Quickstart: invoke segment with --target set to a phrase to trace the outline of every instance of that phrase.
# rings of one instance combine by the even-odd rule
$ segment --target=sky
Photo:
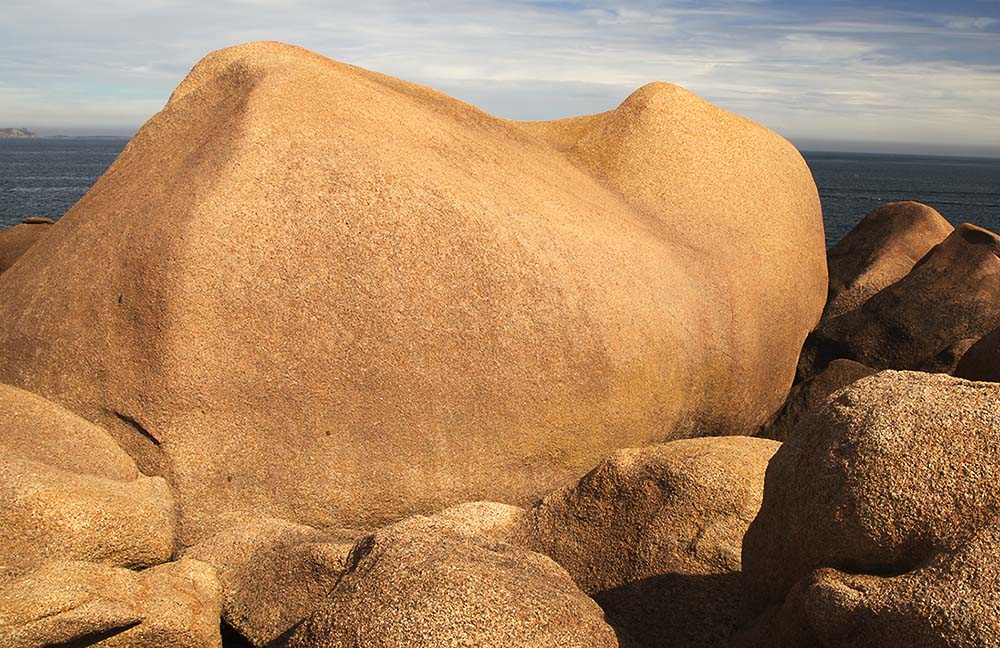
[[[884,2],[752,0],[685,2],[535,0],[460,2],[405,2],[398,0],[92,0],[69,2],[46,0],[0,0],[0,127],[26,127],[44,134],[131,134],[164,105],[171,91],[202,56],[215,49],[251,40],[278,40],[300,45],[336,59],[435,87],[497,115],[515,119],[550,119],[614,109],[633,89],[653,80],[674,82],[725,108],[764,124],[806,149],[1000,155],[1000,0],[894,1]]]

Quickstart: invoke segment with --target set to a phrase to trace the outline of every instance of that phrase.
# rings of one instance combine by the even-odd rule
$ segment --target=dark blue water
[[[970,222],[1000,233],[1000,159],[817,152],[804,152],[804,156],[814,175],[822,201],[828,246],[839,240],[867,213],[882,203],[897,200],[915,200],[933,206],[955,224]],[[113,161],[128,140],[122,138],[0,139],[0,227],[10,226],[29,216],[59,217],[79,199]]]
[[[17,223],[29,216],[46,216],[56,219],[66,212],[93,184],[114,160],[127,142],[127,138],[56,138],[22,139],[0,138],[0,227],[7,227]]]
[[[837,242],[868,212],[887,201],[914,200],[932,206],[955,225],[970,222],[1000,233],[1000,159],[820,152],[803,152],[804,156],[813,173],[821,197],[828,246]]]

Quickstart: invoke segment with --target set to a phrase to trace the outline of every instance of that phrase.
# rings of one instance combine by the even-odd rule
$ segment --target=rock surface
[[[358,543],[349,556],[349,568],[318,611],[292,631],[281,645],[291,648],[446,648],[456,646],[494,646],[534,648],[619,647],[615,632],[605,622],[601,608],[577,588],[567,573],[549,558],[505,543],[457,531],[454,520],[414,517],[382,529]]]
[[[0,455],[7,458],[16,457],[41,462],[62,470],[121,481],[131,481],[140,476],[135,464],[107,432],[63,408],[35,394],[7,385],[0,385]]]
[[[902,279],[868,299],[860,308],[824,322],[806,340],[799,363],[799,378],[806,379],[823,370],[830,361],[837,358],[847,358],[877,369],[919,369],[948,347],[963,339],[979,338],[1000,325],[1000,237],[990,231],[964,223],[932,250]]]
[[[859,307],[873,295],[904,277],[920,259],[954,230],[953,226],[933,208],[917,202],[904,201],[884,204],[871,212],[840,241],[828,251],[829,291],[823,319],[831,319]]]
[[[346,530],[327,532],[277,519],[264,519],[226,530],[187,550],[183,556],[203,561],[217,569],[223,593],[222,619],[255,646],[267,646],[312,614],[316,605],[322,602],[339,579],[346,566],[346,558],[360,534]]]
[[[953,373],[958,377],[976,381],[1000,382],[1000,327],[985,335],[970,346],[962,356]]]
[[[977,341],[975,338],[964,338],[951,343],[932,358],[921,365],[918,370],[929,373],[939,373],[954,374],[962,359],[967,352]]]
[[[37,395],[9,385],[0,385],[0,455],[38,461],[62,470],[122,481],[131,481],[140,475],[135,463],[106,431],[52,402]]]
[[[618,451],[575,484],[556,491],[527,512],[522,533],[528,547],[549,556],[567,570],[577,584],[601,605],[614,627],[624,629],[638,644],[649,647],[706,648],[725,645],[737,626],[742,594],[740,550],[744,533],[759,509],[767,463],[780,444],[773,441],[744,437],[720,437],[676,441],[658,446]]]
[[[49,219],[38,217],[29,217],[19,224],[5,229],[0,230],[0,273],[7,270],[32,246],[48,234],[53,221]]]
[[[762,509],[746,534],[743,547],[743,567],[751,609],[761,614],[741,645],[802,646],[872,646],[881,645],[954,646],[992,645],[998,633],[997,600],[996,529],[1000,516],[1000,494],[995,487],[1000,474],[996,449],[1000,443],[1000,384],[970,382],[938,374],[887,371],[854,383],[802,421],[796,434],[777,451],[768,468]]]
[[[62,470],[43,463],[15,457],[0,457],[0,584],[54,560],[83,560],[130,568],[148,567],[169,560],[173,550],[174,513],[171,495],[163,478],[142,477],[131,481],[119,481]]]
[[[219,617],[221,594],[214,570],[207,565],[190,559],[157,566],[139,573],[105,565],[75,561],[55,562],[0,589],[0,644],[7,648],[40,648],[60,646],[89,646],[115,648],[221,648]]]
[[[501,120],[435,91],[275,43],[253,43],[213,53],[201,61],[95,185],[24,258],[0,278],[0,379],[51,398],[110,430],[146,473],[167,476],[177,499],[184,547],[248,519],[269,515],[317,527],[372,528],[417,512],[481,498],[523,504],[585,472],[614,449],[696,434],[743,432],[777,410],[790,387],[798,350],[822,311],[827,281],[819,200],[809,170],[793,146],[771,132],[666,83],[646,85],[608,113],[539,124]]]
[[[768,423],[761,427],[756,436],[783,441],[788,439],[801,419],[811,411],[825,401],[828,396],[859,379],[874,374],[876,370],[850,360],[838,359],[833,361],[820,373],[794,386],[785,404]]]
[[[0,385],[0,583],[15,578],[56,559],[83,560],[133,568],[147,567],[168,560],[173,550],[174,510],[170,490],[163,478],[142,477],[131,459],[105,431],[41,397],[7,385]]]
[[[997,523],[993,523],[984,529],[966,545],[953,552],[937,552],[914,571],[890,577],[846,573],[831,569],[818,570],[795,586],[780,610],[739,638],[736,648],[805,648],[850,646],[856,648],[882,648],[886,646],[910,646],[950,648],[975,648],[1000,645],[1000,574],[996,562],[996,548],[1000,539]]]

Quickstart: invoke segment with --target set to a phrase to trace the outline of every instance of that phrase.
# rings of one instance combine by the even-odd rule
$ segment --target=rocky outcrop
[[[824,322],[807,339],[799,362],[799,376],[804,380],[823,370],[834,358],[847,358],[877,369],[920,369],[961,340],[980,337],[1000,325],[1000,239],[993,232],[964,223],[932,250],[902,279],[872,296],[859,308]]]
[[[269,646],[310,615],[337,583],[346,567],[347,556],[361,534],[345,530],[328,532],[276,519],[262,519],[226,530],[187,550],[184,555],[211,565],[217,569],[223,593],[222,619],[255,646]]]
[[[873,295],[904,277],[920,259],[954,230],[953,226],[932,207],[912,201],[886,203],[872,211],[841,240],[828,251],[829,291],[823,319],[831,319],[859,307]]]
[[[195,67],[160,113],[148,122],[99,181],[28,254],[0,277],[0,379],[49,397],[112,432],[145,473],[166,476],[178,501],[181,545],[190,546],[220,530],[265,514],[312,526],[374,528],[412,513],[482,498],[521,505],[584,473],[613,450],[677,437],[740,432],[753,428],[779,407],[789,388],[800,344],[821,313],[827,283],[819,201],[809,170],[793,146],[773,133],[666,83],[646,85],[608,113],[546,123],[517,123],[495,117],[432,90],[275,43],[256,43],[214,52]]]
[[[600,607],[578,589],[565,571],[547,557],[505,543],[456,530],[456,521],[416,517],[388,526],[358,543],[350,554],[347,571],[312,616],[294,628],[280,645],[292,648],[351,648],[358,645],[374,648],[445,648],[453,646],[500,646],[532,648],[579,648],[620,646],[614,630],[606,624]]]
[[[50,219],[39,217],[29,217],[19,224],[5,229],[0,230],[0,272],[6,271],[32,246],[48,234],[49,229],[54,222]]]
[[[743,566],[749,606],[759,615],[736,645],[785,647],[910,645],[929,646],[991,646],[1000,634],[1000,624],[996,616],[998,572],[995,564],[996,532],[1000,514],[1000,495],[995,487],[1000,471],[995,449],[1000,441],[1000,384],[970,382],[938,374],[887,371],[853,383],[801,422],[798,430],[775,455],[768,467],[762,509],[746,534],[743,546]]]
[[[53,560],[82,560],[132,568],[148,567],[168,560],[173,550],[174,508],[169,488],[162,478],[140,476],[134,464],[106,432],[46,400],[15,388],[0,384],[0,583],[23,575]]]
[[[874,374],[877,370],[850,360],[839,359],[831,361],[825,369],[816,375],[794,386],[782,408],[758,431],[757,436],[783,441],[787,440],[793,433],[799,421],[811,411],[825,401],[831,394],[861,378]]]
[[[93,563],[67,561],[55,562],[0,588],[0,644],[8,648],[38,648],[58,646],[88,646],[126,648],[221,648],[219,625],[220,591],[214,570],[206,564],[191,560],[181,560],[139,572]]]
[[[22,128],[0,128],[0,138],[36,138],[39,136],[35,132]]]
[[[521,531],[525,545],[551,557],[569,572],[576,583],[602,606],[614,627],[624,630],[642,646],[687,648],[725,646],[736,627],[742,598],[741,547],[743,535],[759,509],[767,463],[780,444],[769,440],[741,437],[682,440],[658,446],[616,452],[578,482],[553,493],[527,512]]]
[[[860,648],[882,648],[886,646],[956,647],[971,648],[1000,645],[1000,618],[996,612],[1000,603],[1000,576],[995,557],[1000,534],[995,522],[981,531],[969,543],[954,551],[936,553],[917,569],[897,576],[854,574],[831,569],[819,569],[794,587],[776,616],[753,628],[736,643],[737,647],[781,648],[786,647],[804,648],[850,646]]]

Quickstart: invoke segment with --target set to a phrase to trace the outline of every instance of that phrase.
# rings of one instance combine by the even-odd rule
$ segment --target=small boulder
[[[833,361],[820,373],[794,386],[782,408],[758,431],[757,436],[783,441],[789,438],[801,418],[821,403],[831,394],[861,378],[874,374],[876,370],[850,360],[838,359]]]
[[[847,358],[877,369],[916,370],[928,363],[942,350],[963,339],[980,337],[1000,325],[1000,237],[985,229],[964,223],[917,263],[905,277],[869,298],[861,307],[824,322],[808,338],[801,353],[798,374],[801,381],[823,370],[834,358]]]
[[[0,455],[37,461],[62,470],[121,481],[132,481],[140,475],[134,462],[106,431],[58,405],[33,393],[7,385],[0,384]]]
[[[222,619],[255,646],[266,646],[311,614],[338,581],[346,565],[346,558],[360,534],[349,530],[324,531],[282,520],[271,518],[251,522],[224,531],[184,552],[184,556],[208,563],[218,570],[223,593]]]
[[[953,226],[933,208],[917,202],[905,201],[884,204],[872,211],[841,240],[827,252],[829,279],[828,299],[823,318],[829,319],[859,307],[874,294],[904,277],[920,259],[954,230]]]
[[[140,477],[131,481],[121,481],[67,471],[40,462],[3,455],[0,459],[0,583],[23,575],[53,560],[83,560],[130,568],[149,567],[169,560],[173,550],[173,502],[166,482],[161,478]]]
[[[579,481],[551,494],[526,513],[521,540],[530,548],[551,557],[570,573],[576,583],[602,606],[614,627],[623,629],[642,646],[703,647],[723,646],[737,626],[741,597],[741,546],[743,535],[759,509],[767,463],[780,444],[770,440],[745,437],[711,437],[670,442],[666,444],[616,452]]]
[[[497,540],[458,531],[454,520],[416,516],[384,528],[359,542],[350,554],[347,571],[314,615],[292,630],[280,645],[292,648],[445,648],[453,646],[492,646],[536,648],[612,648],[619,645],[614,630],[606,623],[600,607],[577,588],[568,574],[551,559]]]
[[[50,219],[41,217],[29,217],[19,224],[0,231],[0,272],[5,272],[26,251],[45,236],[54,222]]]
[[[83,560],[130,568],[143,568],[170,560],[174,544],[174,506],[168,484],[161,478],[143,477],[132,460],[105,431],[40,396],[6,385],[0,385],[0,583],[15,578],[54,560]]]
[[[995,451],[1000,443],[1000,384],[970,382],[939,374],[886,371],[853,383],[802,420],[797,431],[776,454],[768,466],[762,508],[743,540],[743,566],[749,611],[759,614],[741,645],[807,646],[841,646],[837,637],[855,637],[849,645],[974,646],[982,636],[997,636],[994,527],[1000,512],[1000,462]],[[898,639],[880,645],[875,638],[889,636]],[[808,628],[795,626],[804,614]]]
[[[68,561],[55,562],[0,588],[0,644],[6,648],[39,648],[57,646],[89,646],[123,648],[221,648],[219,621],[221,593],[214,569],[195,560],[181,560],[138,572],[95,563]]]

